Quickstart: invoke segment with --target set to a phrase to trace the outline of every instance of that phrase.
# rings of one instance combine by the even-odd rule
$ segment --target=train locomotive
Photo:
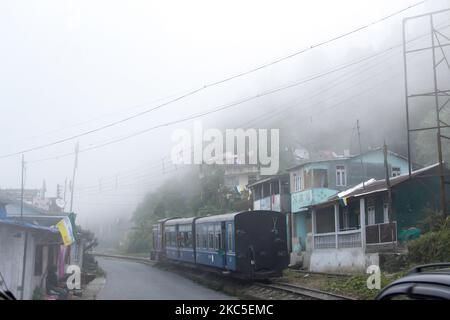
[[[175,218],[159,220],[153,227],[153,247],[151,253],[151,259],[161,261],[175,261],[192,264],[202,267],[225,272],[241,278],[252,279],[264,279],[274,276],[279,276],[289,263],[289,256],[287,246],[287,235],[285,215],[279,212],[260,210],[239,212],[203,217],[181,218]]]

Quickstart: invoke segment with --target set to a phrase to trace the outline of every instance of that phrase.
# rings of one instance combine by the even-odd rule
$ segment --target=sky
[[[2,158],[1,156],[49,143],[100,127],[151,108],[192,90],[262,65],[355,29],[419,2],[418,0],[380,1],[197,1],[84,1],[0,1],[0,127],[2,131],[0,142],[0,188],[20,187],[21,155]],[[201,91],[191,96],[115,126],[43,149],[25,153],[27,188],[39,188],[45,178],[49,195],[55,195],[56,185],[72,179],[75,144],[78,140],[81,150],[129,135],[147,128],[202,112],[318,74],[401,43],[402,39],[402,18],[450,7],[449,0],[430,0],[425,3],[365,29],[253,73]],[[75,182],[74,209],[83,223],[121,214],[129,215],[147,192],[172,175],[168,173],[173,166],[168,158],[172,145],[171,134],[177,127],[192,128],[191,121],[163,127],[123,141],[80,153]],[[202,120],[206,127],[238,127],[263,112],[281,110],[283,105],[296,104],[310,107],[307,116],[299,116],[299,126],[311,125],[318,113],[324,120],[314,129],[319,131],[333,123],[333,113],[313,112],[319,104],[332,109],[335,104],[345,100],[352,91],[351,84],[374,89],[346,103],[340,132],[350,132],[355,119],[364,117],[376,96],[377,103],[395,106],[397,115],[404,111],[401,50],[379,61],[352,69],[354,79],[347,84],[344,79],[350,75],[340,73],[206,116]],[[379,94],[392,87],[398,88],[392,98]],[[292,110],[280,116],[299,114]],[[370,67],[369,77],[362,72]],[[352,135],[345,133],[350,144]]]

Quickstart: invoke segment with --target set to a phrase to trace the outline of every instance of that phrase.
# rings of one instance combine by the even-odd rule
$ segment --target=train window
[[[200,236],[200,234],[198,230],[196,233],[196,247],[199,248],[200,248],[201,241]]]
[[[157,249],[158,248],[157,241],[157,235],[155,231],[154,231],[152,239],[153,240],[152,247],[153,249]]]
[[[234,251],[233,244],[233,227],[231,223],[229,223],[227,229],[227,249],[229,252],[233,252]]]
[[[208,245],[207,247],[207,228],[204,224],[204,226],[202,226],[202,240],[203,246],[201,246],[205,249],[207,249]]]
[[[164,236],[165,241],[166,245],[170,245],[170,233],[167,231],[165,231]]]
[[[217,236],[217,249],[220,250],[221,250],[223,246],[222,245],[222,236],[220,232],[220,230]]]
[[[214,232],[213,225],[209,225],[208,228],[208,249],[213,249],[214,247]]]
[[[177,232],[176,235],[176,245],[177,247],[181,247],[185,246],[183,244],[184,239],[183,241],[183,232]]]
[[[175,231],[171,231],[171,246],[176,247],[176,233]]]
[[[219,233],[218,235],[217,230],[215,230],[214,237],[214,250],[218,250],[219,241],[219,237],[218,239]]]
[[[186,244],[185,242],[186,247],[191,248],[192,248],[192,231],[189,231],[185,233],[186,237]]]
[[[221,246],[221,226],[220,224],[216,224],[215,226],[214,224],[214,248],[215,250],[219,250]]]

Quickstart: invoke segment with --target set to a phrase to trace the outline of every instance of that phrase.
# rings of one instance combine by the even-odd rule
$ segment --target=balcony
[[[362,247],[361,234],[361,229],[354,230],[335,232],[314,234],[314,249],[355,248]],[[394,220],[393,224],[393,228],[391,229],[390,223],[383,223],[366,226],[366,246],[376,247],[379,246],[388,245],[397,242],[397,224]]]
[[[370,225],[366,226],[366,244],[371,245],[376,245],[389,244],[397,241],[397,223],[395,220],[392,224],[393,228],[391,229],[390,223],[383,223]]]
[[[314,249],[328,249],[351,248],[358,248],[362,247],[361,236],[361,230],[355,230],[336,232],[318,234],[314,234]]]
[[[280,212],[285,212],[289,211],[289,196],[284,194],[280,195],[281,194],[275,194],[270,196],[262,198],[263,199],[256,200],[253,202],[253,206],[254,210],[270,210]]]
[[[307,190],[291,193],[291,200],[292,212],[297,212],[302,210],[302,208],[321,203],[325,201],[330,197],[339,192],[336,190],[325,188],[313,188]]]

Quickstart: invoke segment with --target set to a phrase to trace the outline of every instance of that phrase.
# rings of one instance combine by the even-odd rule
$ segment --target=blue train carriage
[[[152,248],[150,254],[150,259],[160,261],[165,259],[166,252],[165,247],[165,236],[164,238],[165,230],[165,222],[166,222],[172,218],[164,218],[166,219],[161,219],[156,222],[158,223],[153,224],[152,229]]]
[[[171,219],[165,222],[165,233],[166,245],[165,249],[167,259],[193,263],[195,263],[195,251],[194,240],[195,226],[194,222],[196,218],[180,218],[176,219]]]
[[[283,269],[287,268],[289,261],[287,246],[287,238],[285,216],[279,212],[267,211],[246,211],[200,218],[195,221],[196,237],[196,263],[231,271],[235,274],[249,278],[264,278],[281,275]]]

